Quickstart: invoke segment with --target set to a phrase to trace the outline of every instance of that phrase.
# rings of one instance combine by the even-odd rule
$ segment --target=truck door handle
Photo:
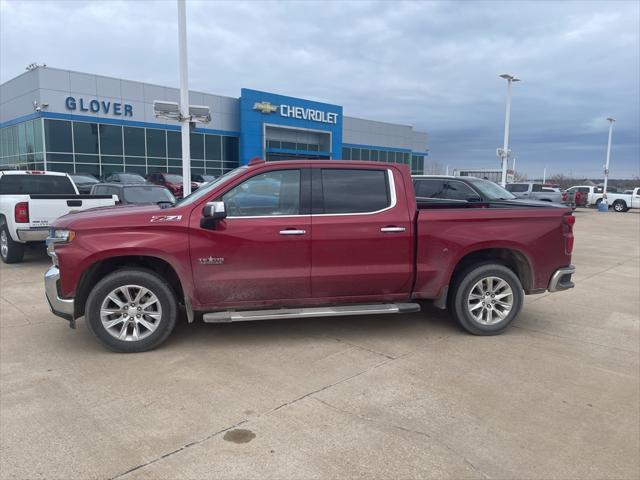
[[[279,231],[280,235],[302,235],[306,234],[306,230],[298,229],[287,229]]]
[[[382,227],[379,231],[386,233],[394,233],[405,232],[406,228],[404,227],[391,226],[387,227]]]

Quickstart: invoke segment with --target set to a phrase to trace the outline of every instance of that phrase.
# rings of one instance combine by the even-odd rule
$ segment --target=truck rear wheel
[[[628,209],[626,204],[627,203],[622,200],[617,200],[613,203],[612,207],[615,212],[622,213],[627,211]]]
[[[165,341],[175,326],[177,315],[177,303],[174,291],[164,279],[150,270],[129,268],[116,271],[103,278],[92,290],[87,300],[85,318],[88,329],[106,346],[114,351],[126,353],[142,352],[153,349]]]
[[[468,268],[456,276],[450,298],[449,307],[454,317],[463,328],[474,335],[496,335],[505,331],[518,314],[523,304],[523,290],[520,280],[512,270],[502,265],[496,264],[483,264]]]
[[[0,227],[0,257],[4,263],[8,264],[21,262],[23,260],[24,252],[24,244],[13,241],[8,230],[6,223],[3,223]]]

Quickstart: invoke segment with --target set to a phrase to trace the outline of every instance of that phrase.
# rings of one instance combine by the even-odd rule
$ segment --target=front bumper
[[[572,276],[575,272],[575,268],[572,264],[571,266],[559,268],[552,276],[548,287],[548,291],[551,292],[561,291],[573,288],[575,285],[571,280]]]
[[[60,277],[58,266],[52,265],[47,271],[44,277],[46,297],[52,313],[71,322],[71,326],[75,327],[74,310],[74,299],[64,299],[59,296],[58,284]]]
[[[17,235],[19,240],[23,242],[40,241],[45,241],[49,234],[49,228],[48,227],[44,228],[22,229],[17,229]]]

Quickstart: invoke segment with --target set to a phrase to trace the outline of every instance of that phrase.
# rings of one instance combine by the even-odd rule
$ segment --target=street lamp
[[[604,178],[603,197],[601,203],[600,211],[608,211],[607,194],[607,187],[609,171],[610,157],[613,123],[616,121],[615,118],[607,117],[607,119],[610,123],[609,127],[608,140],[607,150],[606,157],[606,163],[604,167]]]
[[[500,77],[507,80],[508,84],[507,93],[507,98],[505,120],[504,137],[503,148],[496,151],[501,160],[502,172],[501,184],[504,188],[506,184],[507,170],[507,165],[508,159],[511,153],[509,149],[509,130],[510,122],[511,100],[511,87],[512,83],[522,81],[518,78],[509,74],[501,74]]]

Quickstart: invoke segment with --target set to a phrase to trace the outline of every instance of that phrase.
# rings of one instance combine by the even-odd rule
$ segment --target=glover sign
[[[129,117],[133,116],[133,109],[132,105],[104,100],[91,99],[89,100],[82,98],[77,99],[70,96],[65,99],[65,105],[67,110],[85,112],[110,114],[118,116],[122,116]]]

